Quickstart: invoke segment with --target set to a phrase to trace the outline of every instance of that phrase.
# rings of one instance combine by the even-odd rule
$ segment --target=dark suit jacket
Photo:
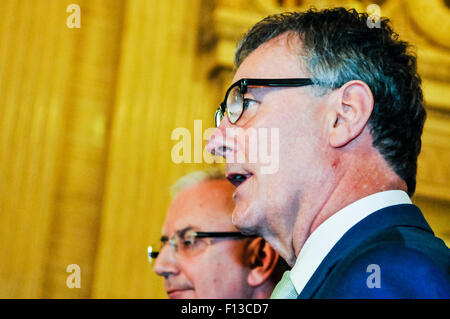
[[[298,298],[450,298],[450,251],[442,240],[435,236],[418,207],[414,205],[402,204],[385,208],[373,213],[358,223],[345,233],[323,260],[302,291]]]

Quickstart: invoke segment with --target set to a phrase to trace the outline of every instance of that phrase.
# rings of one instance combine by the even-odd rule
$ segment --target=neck
[[[250,299],[269,299],[275,287],[278,282],[271,284],[270,279],[262,285],[256,288],[255,289]]]
[[[303,245],[312,232],[326,220],[337,212],[350,204],[374,193],[390,190],[407,190],[405,182],[391,169],[378,152],[372,151],[365,154],[359,154],[350,158],[340,158],[341,165],[335,169],[333,173],[334,179],[329,184],[328,188],[321,187],[320,192],[316,192],[316,196],[307,201],[302,200],[294,228],[293,245],[295,256],[298,256]]]

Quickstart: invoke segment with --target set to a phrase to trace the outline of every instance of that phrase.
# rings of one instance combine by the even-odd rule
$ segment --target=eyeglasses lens
[[[226,103],[227,107],[227,113],[230,123],[234,124],[235,123],[237,122],[242,114],[243,110],[243,96],[238,86],[232,88],[228,95]]]

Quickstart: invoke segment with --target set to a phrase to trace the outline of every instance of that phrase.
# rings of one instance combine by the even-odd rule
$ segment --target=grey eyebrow
[[[190,225],[180,230],[175,231],[176,235],[180,236],[181,238],[187,231],[192,230],[193,230],[193,226]],[[168,241],[169,239],[169,237],[165,235],[164,235],[160,237],[160,241],[163,242]]]
[[[177,235],[182,236],[188,231],[191,230],[193,230],[193,227],[192,226],[188,226],[180,230],[176,231]]]

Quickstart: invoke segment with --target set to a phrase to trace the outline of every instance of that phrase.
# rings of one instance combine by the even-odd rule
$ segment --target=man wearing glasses
[[[233,222],[242,233],[259,235],[265,238],[293,268],[285,274],[273,293],[272,298],[450,298],[450,253],[443,241],[435,237],[419,209],[409,199],[415,192],[417,163],[425,114],[415,56],[409,53],[409,44],[398,40],[387,19],[381,18],[379,28],[368,28],[368,15],[340,8],[321,11],[311,10],[301,13],[288,13],[270,16],[255,25],[238,45],[235,57],[236,72],[230,88],[215,115],[216,129],[207,144],[209,152],[225,157],[227,177],[237,188],[233,196],[235,203]],[[245,144],[247,131],[262,129],[279,129],[279,170],[272,174],[263,174],[261,163],[248,161],[251,146]],[[243,163],[235,161],[236,157],[248,159]]]
[[[232,199],[234,188],[225,178],[223,170],[217,169],[194,172],[180,179],[174,186],[172,192],[173,199],[164,224],[160,248],[149,246],[149,257],[154,260],[154,271],[160,276],[164,277],[165,288],[169,298],[178,299],[205,298],[223,299],[258,298],[269,298],[276,284],[287,266],[271,246],[260,237],[243,235],[232,225],[231,216],[234,206]]]

